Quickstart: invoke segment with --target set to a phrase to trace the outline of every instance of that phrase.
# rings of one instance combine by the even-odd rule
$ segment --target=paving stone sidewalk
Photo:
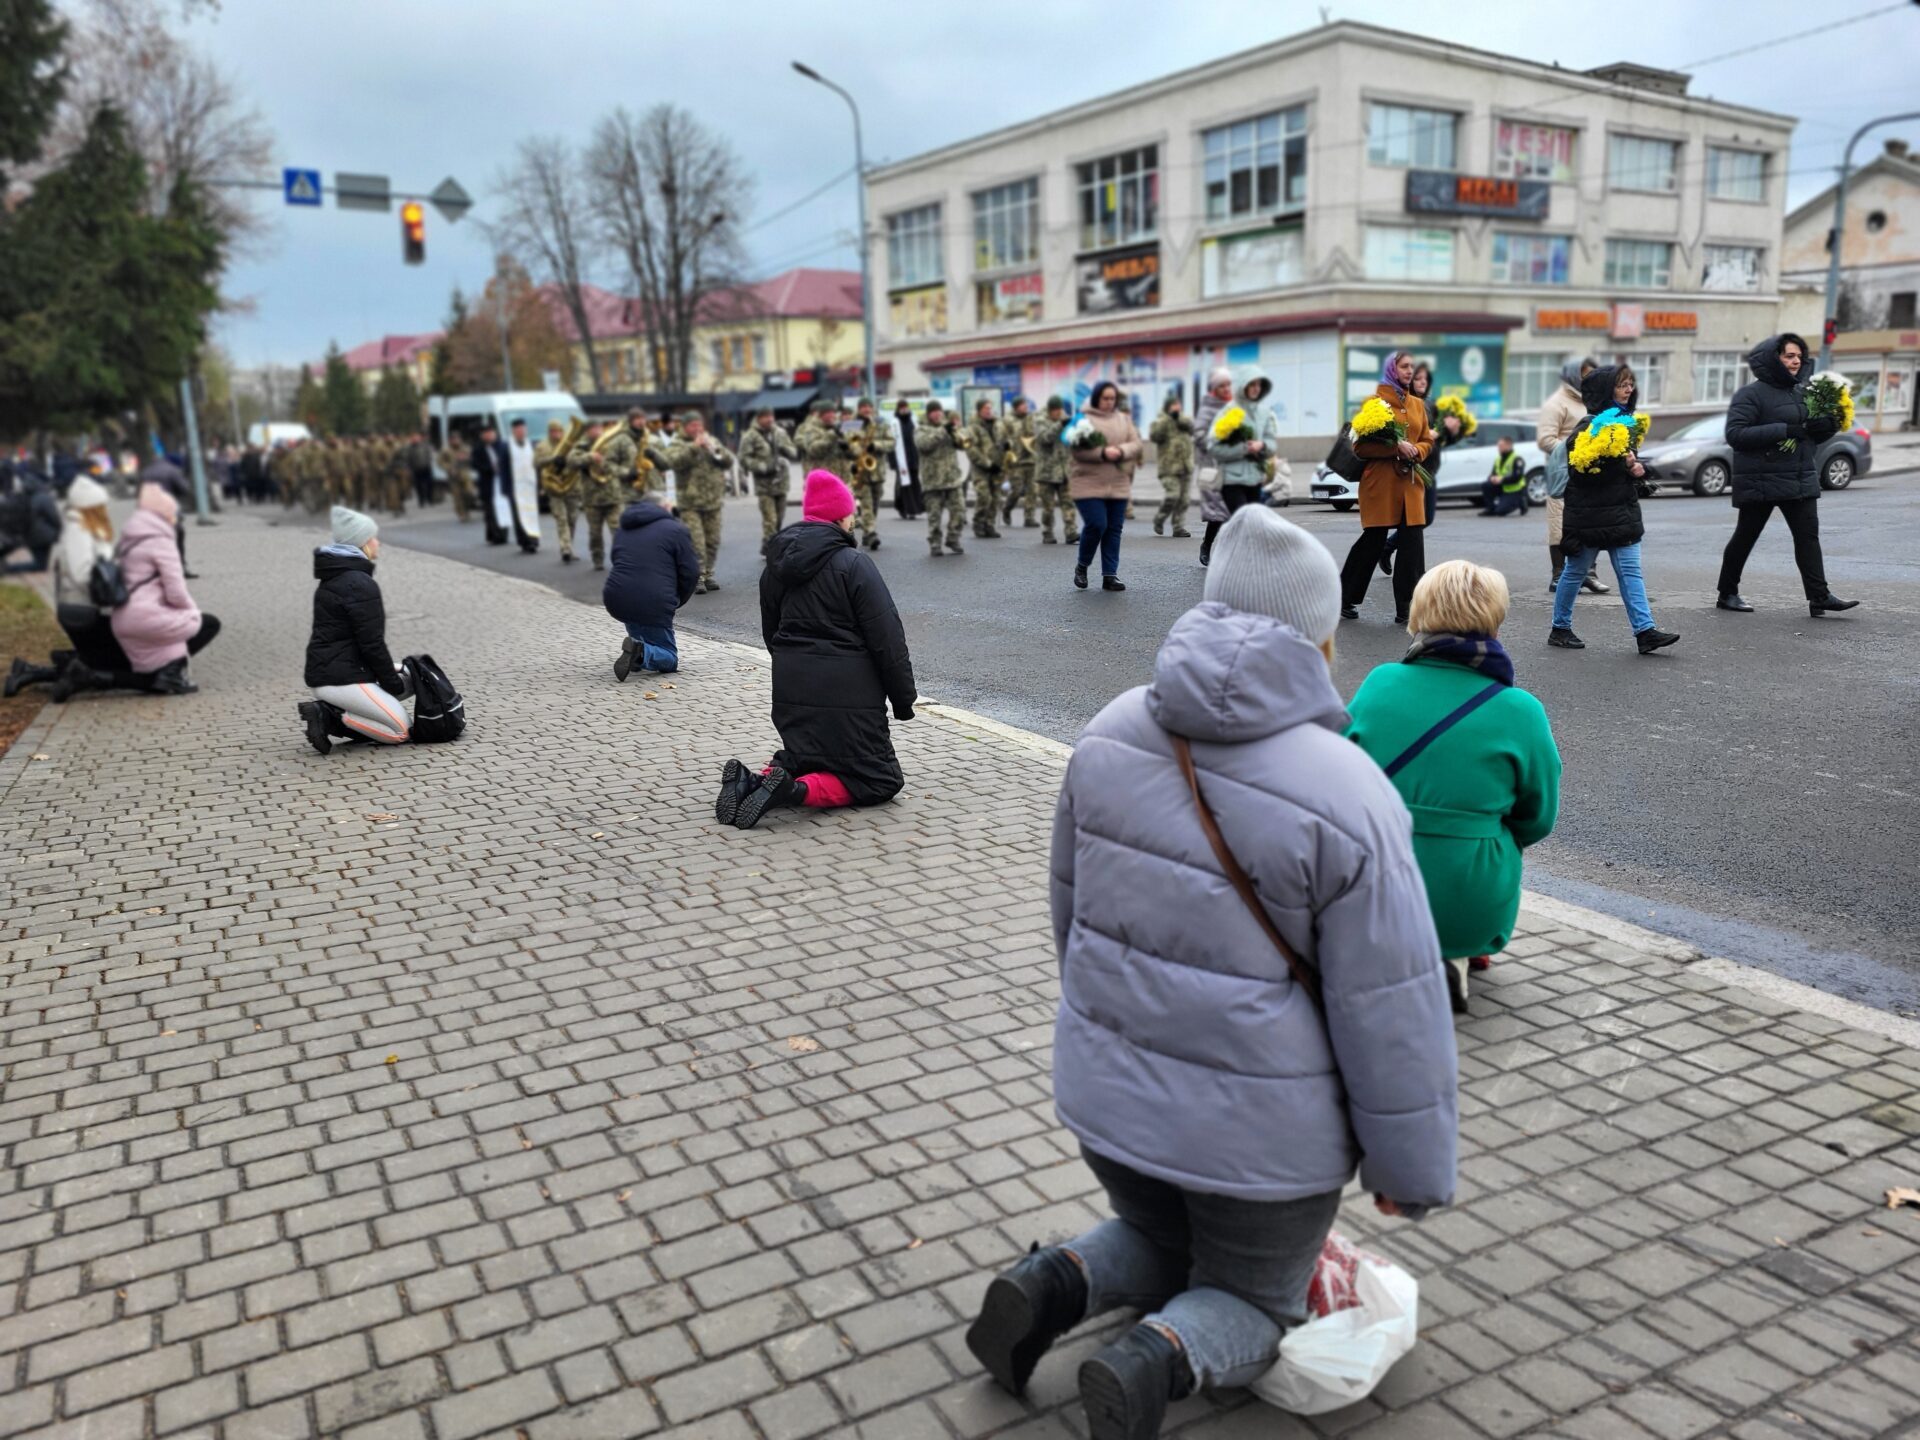
[[[0,767],[0,1435],[401,1440],[671,1438],[1084,1437],[1073,1369],[1114,1325],[1077,1335],[1044,1364],[1025,1403],[990,1388],[961,1342],[986,1277],[1032,1243],[1076,1233],[1099,1215],[1098,1194],[1048,1100],[1054,977],[1043,881],[1058,754],[949,713],[896,727],[910,788],[884,812],[779,816],[751,834],[716,829],[710,807],[720,762],[769,749],[765,668],[748,652],[689,637],[680,677],[614,683],[606,618],[538,587],[397,549],[381,562],[395,653],[433,652],[469,695],[471,730],[456,745],[313,755],[293,718],[310,601],[309,534],[240,518],[193,535],[198,595],[228,628],[197,664],[197,698],[92,697],[47,709]],[[1422,1342],[1366,1403],[1303,1421],[1234,1395],[1181,1402],[1168,1429],[1186,1440],[1502,1437],[1864,1437],[1920,1434],[1920,1211],[1880,1208],[1888,1186],[1920,1184],[1920,1054],[1726,984],[1723,972],[1531,914],[1464,1021],[1461,1203],[1419,1226],[1382,1221],[1356,1199],[1342,1225],[1421,1277]],[[1246,1117],[1270,1141],[1286,1117]]]

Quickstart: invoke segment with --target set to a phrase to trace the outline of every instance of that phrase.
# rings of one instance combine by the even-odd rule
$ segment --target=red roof
[[[390,335],[376,341],[367,342],[348,351],[342,357],[349,368],[356,371],[378,370],[390,365],[405,363],[433,346],[440,339],[443,332],[435,332],[413,335]]]
[[[797,268],[762,281],[706,297],[701,320],[710,323],[736,319],[816,317],[855,320],[861,317],[858,271]],[[635,337],[645,332],[645,311],[641,301],[590,285],[581,288],[595,339]],[[561,336],[570,341],[578,341],[578,328],[556,285],[539,287],[552,311]]]
[[[1020,359],[1038,359],[1141,346],[1193,343],[1326,328],[1342,331],[1430,331],[1474,333],[1511,330],[1525,324],[1524,319],[1479,313],[1384,310],[1326,310],[1062,339],[1015,343],[949,353],[924,362],[924,369],[939,369]]]

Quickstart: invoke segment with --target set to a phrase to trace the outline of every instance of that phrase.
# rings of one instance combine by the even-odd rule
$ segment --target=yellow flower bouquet
[[[1249,442],[1256,438],[1243,408],[1234,404],[1222,411],[1215,420],[1211,428],[1211,437],[1215,442],[1223,444],[1236,444]]]
[[[1437,402],[1436,409],[1440,418],[1451,416],[1459,421],[1461,438],[1471,437],[1478,429],[1478,420],[1459,397],[1452,395],[1443,395]]]
[[[1356,441],[1379,440],[1391,440],[1396,443],[1405,439],[1405,428],[1395,417],[1391,408],[1376,395],[1365,401],[1350,424]]]
[[[1650,427],[1650,416],[1643,412],[1629,414],[1618,409],[1610,409],[1598,415],[1573,438],[1568,457],[1571,468],[1586,473],[1594,473],[1608,460],[1625,456],[1635,451],[1644,440]]]

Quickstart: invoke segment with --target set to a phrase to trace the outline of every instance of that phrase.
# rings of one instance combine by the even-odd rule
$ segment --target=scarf
[[[1389,386],[1404,399],[1407,393],[1406,389],[1398,383],[1395,372],[1396,362],[1404,352],[1396,350],[1390,353],[1383,364],[1381,382]]]
[[[1606,426],[1616,424],[1623,425],[1631,430],[1635,422],[1632,409],[1621,409],[1618,405],[1609,407],[1593,417],[1588,426],[1588,433],[1596,435]]]
[[[1475,669],[1491,680],[1507,686],[1514,685],[1514,669],[1510,658],[1499,640],[1493,636],[1479,633],[1456,634],[1424,632],[1416,636],[1402,663],[1422,658],[1435,658]]]

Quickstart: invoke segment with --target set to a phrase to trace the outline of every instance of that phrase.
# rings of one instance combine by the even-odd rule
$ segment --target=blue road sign
[[[300,205],[318,207],[322,205],[322,191],[320,171],[288,167],[283,169],[283,190],[285,201],[288,205]]]

